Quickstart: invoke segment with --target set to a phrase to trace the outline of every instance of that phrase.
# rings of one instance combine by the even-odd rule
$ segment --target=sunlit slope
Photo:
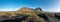
[[[29,22],[30,20],[35,21],[33,22],[38,22],[39,21],[40,22],[44,22],[44,20],[38,16],[36,15],[39,14],[43,11],[40,10],[40,8],[34,9],[24,7],[16,11],[6,12],[0,12],[0,16],[3,15],[8,15],[15,16],[19,14],[28,15],[28,17],[26,21],[28,21]],[[32,20],[32,19],[33,19],[34,20]],[[37,21],[36,21],[36,20],[37,20]]]
[[[36,14],[40,12],[38,9],[34,9],[34,10],[31,8],[24,7],[22,8],[18,9],[20,10],[14,11],[10,11],[4,12],[0,12],[0,15],[4,15],[9,14],[14,15],[18,13],[20,14],[24,14],[24,12],[35,12]]]

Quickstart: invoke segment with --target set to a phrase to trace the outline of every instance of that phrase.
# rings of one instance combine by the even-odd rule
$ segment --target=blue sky
[[[56,12],[60,12],[60,0],[0,0],[0,11],[13,11],[17,10],[22,7],[26,7],[33,8],[41,7],[43,11]]]

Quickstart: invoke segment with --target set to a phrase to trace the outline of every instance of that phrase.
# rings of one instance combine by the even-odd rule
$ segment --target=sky
[[[35,8],[39,7],[42,8],[43,11],[54,12],[60,12],[60,0],[0,0],[0,11],[15,11],[23,7]]]

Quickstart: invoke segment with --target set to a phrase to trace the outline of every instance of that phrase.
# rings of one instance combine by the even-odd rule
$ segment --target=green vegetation
[[[27,15],[28,15],[28,18],[24,21],[31,22],[29,21],[38,22],[46,22],[43,20],[44,19],[40,17],[35,14],[38,14],[42,12],[34,11],[22,11],[21,9],[20,14]],[[22,22],[24,22],[23,20]]]

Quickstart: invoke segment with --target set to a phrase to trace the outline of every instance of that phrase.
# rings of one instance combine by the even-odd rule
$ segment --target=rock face
[[[33,10],[40,11],[42,12],[42,9],[39,7],[38,7],[35,9]]]
[[[18,10],[19,11],[32,11],[34,9],[30,8],[24,7]]]
[[[60,22],[60,13],[55,13],[51,12],[53,13],[47,12],[43,12],[41,8],[39,7],[35,9],[24,7],[22,8],[17,11],[11,12],[13,11],[9,12],[0,12],[0,22]]]

